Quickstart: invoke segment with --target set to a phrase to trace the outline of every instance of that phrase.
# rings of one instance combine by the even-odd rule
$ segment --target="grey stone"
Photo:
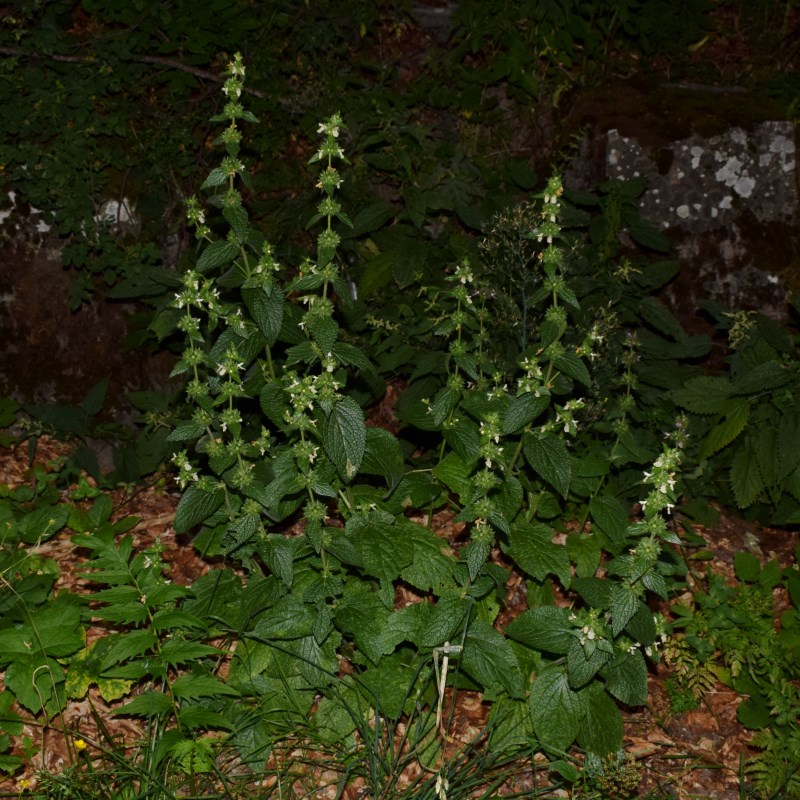
[[[798,285],[797,250],[799,212],[797,155],[794,126],[787,121],[762,121],[743,126],[731,125],[727,130],[707,137],[695,132],[671,142],[641,143],[636,137],[611,129],[604,134],[603,178],[626,180],[644,176],[649,186],[640,199],[640,214],[661,228],[675,245],[675,253],[683,265],[680,276],[665,294],[684,321],[690,320],[701,300],[713,300],[733,308],[757,309],[780,321],[787,321],[789,292]],[[592,166],[571,169],[572,182],[580,185],[580,174],[591,174]]]

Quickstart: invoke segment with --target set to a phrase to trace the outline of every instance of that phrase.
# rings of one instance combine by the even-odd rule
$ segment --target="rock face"
[[[791,122],[753,119],[747,95],[737,93],[726,99],[726,110],[710,133],[706,110],[694,130],[690,114],[678,115],[680,124],[670,117],[669,105],[642,102],[642,121],[623,119],[620,125],[588,134],[580,157],[594,163],[574,166],[568,176],[570,184],[586,189],[587,178],[624,180],[643,176],[649,183],[640,201],[641,214],[659,226],[673,243],[683,270],[667,294],[684,321],[700,300],[713,300],[733,308],[757,309],[783,322],[788,318],[788,298],[792,290],[800,291],[798,173],[794,127]],[[685,105],[692,108],[702,90],[694,89]],[[712,109],[717,96],[709,89],[704,98]],[[740,122],[736,123],[736,101],[741,105]],[[681,104],[679,93],[671,102]]]

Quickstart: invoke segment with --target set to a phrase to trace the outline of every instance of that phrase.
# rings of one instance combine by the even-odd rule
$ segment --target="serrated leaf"
[[[561,544],[555,544],[552,540],[553,532],[547,525],[521,522],[513,524],[509,538],[509,553],[520,568],[538,580],[544,580],[548,574],[556,575],[565,588],[569,586],[571,577],[569,558],[566,547]]]
[[[587,387],[591,387],[591,378],[585,364],[579,356],[573,353],[567,352],[555,358],[554,364],[562,373],[577,381]]]
[[[197,272],[203,273],[228,263],[234,259],[240,250],[237,245],[226,240],[219,240],[208,245],[197,260],[195,267]]]
[[[540,439],[528,433],[523,438],[523,447],[526,459],[540,477],[551,485],[564,497],[568,495],[572,472],[570,457],[563,440],[552,434]]]
[[[643,220],[628,225],[628,231],[631,237],[637,244],[660,253],[667,253],[671,248],[671,243],[657,228]]]
[[[480,447],[480,437],[478,425],[470,419],[462,418],[450,423],[443,431],[442,435],[448,445],[463,459],[469,463],[474,463],[478,456]]]
[[[732,461],[730,474],[732,487],[737,506],[741,509],[748,508],[757,498],[765,486],[753,452],[751,443],[747,441],[743,446],[737,448]]]
[[[561,666],[551,665],[541,670],[535,679],[530,693],[529,704],[534,731],[543,747],[561,751],[567,750],[578,734],[586,709],[585,699],[570,687],[565,669]]]
[[[642,604],[636,593],[626,584],[615,584],[612,586],[611,597],[612,631],[614,637],[618,636],[637,612]]]
[[[321,427],[323,445],[328,456],[336,467],[340,476],[345,482],[349,482],[355,477],[361,464],[366,446],[366,428],[363,414],[360,407],[352,398],[345,396],[336,402],[330,414],[324,418]]]
[[[445,542],[426,527],[415,525],[415,529],[412,535],[413,557],[412,563],[401,570],[401,578],[414,587],[424,592],[436,591],[439,587],[447,585],[452,581],[453,560],[442,552]]]
[[[458,401],[460,394],[458,390],[444,386],[436,395],[431,405],[433,420],[435,426],[441,426],[455,407]]]
[[[315,614],[314,607],[304,602],[298,597],[294,595],[286,595],[278,600],[267,612],[259,618],[254,630],[253,635],[262,641],[269,642],[276,640],[290,640],[312,635],[314,626]]]
[[[724,412],[726,417],[720,422],[707,434],[700,451],[699,458],[703,459],[715,454],[732,442],[741,434],[748,422],[750,411],[750,403],[744,398],[738,398],[727,401]]]
[[[577,591],[580,595],[591,607],[604,609],[609,607],[611,603],[611,590],[609,581],[593,577],[586,578],[576,578],[572,583],[572,588]]]
[[[185,533],[208,518],[221,506],[224,500],[224,494],[221,489],[214,492],[206,492],[193,485],[187,488],[180,500],[175,515],[174,525],[176,533]]]
[[[106,670],[129,659],[143,654],[155,646],[156,642],[156,637],[152,630],[140,629],[118,634],[113,634],[107,638],[112,640],[103,656],[101,664],[101,672]]]
[[[492,542],[484,538],[473,538],[462,550],[460,555],[463,562],[467,564],[468,572],[470,580],[474,582],[484,565],[487,561],[491,552]]]
[[[331,353],[339,333],[339,327],[337,322],[333,319],[329,317],[322,317],[306,316],[306,328],[323,353]]]
[[[760,394],[780,387],[795,379],[796,372],[776,361],[768,361],[757,365],[744,375],[736,379],[733,386],[733,392],[740,395],[756,393]]]
[[[472,486],[470,479],[471,469],[457,453],[451,452],[433,468],[432,472],[435,478],[440,481],[450,490],[458,495],[462,503],[468,502]]]
[[[375,591],[364,583],[356,588],[337,605],[334,612],[334,617],[340,629],[351,636],[359,650],[376,665],[383,655],[390,653],[393,649],[391,642],[387,642],[384,636],[385,625],[390,613],[383,604]]]
[[[682,387],[670,393],[675,403],[693,413],[703,415],[720,414],[725,403],[731,395],[733,388],[729,379],[724,377],[708,376],[701,376],[688,380]]]
[[[626,542],[626,532],[629,525],[629,516],[622,504],[616,497],[606,495],[592,497],[589,504],[589,509],[592,520],[614,545],[621,546]]]
[[[413,540],[409,534],[409,526],[399,522],[393,525],[382,519],[368,519],[355,525],[353,518],[348,522],[347,529],[349,538],[359,554],[364,570],[381,581],[389,582],[395,580],[403,569],[412,562],[414,554]]]
[[[511,638],[536,650],[558,654],[566,654],[574,637],[570,634],[574,629],[569,619],[570,610],[554,606],[542,606],[524,612],[506,626],[506,634]]]
[[[380,476],[384,477],[390,489],[394,489],[402,477],[404,466],[404,460],[400,444],[396,437],[382,428],[368,427],[366,431],[365,448],[360,467],[361,473]]]
[[[162,692],[154,691],[148,691],[128,702],[122,707],[111,712],[116,715],[142,716],[147,717],[168,713],[172,711],[172,701],[168,695]]]
[[[199,422],[189,422],[178,426],[167,435],[167,441],[172,442],[180,442],[198,439],[204,432],[205,428],[203,424]]]
[[[433,607],[430,617],[421,634],[421,642],[424,647],[434,647],[442,645],[445,641],[459,639],[463,630],[463,626],[473,602],[470,598],[465,598],[458,595],[446,595],[439,598]]]
[[[348,235],[355,237],[372,232],[384,226],[394,215],[394,208],[391,204],[384,200],[379,200],[363,208],[356,216],[353,221],[353,227]]]
[[[504,434],[516,433],[540,416],[548,408],[550,401],[550,396],[541,396],[537,397],[532,393],[526,393],[520,396],[512,398],[503,416],[502,429]]]
[[[636,612],[626,626],[625,631],[635,640],[645,647],[652,644],[655,641],[657,634],[654,618],[652,612],[643,604],[639,604]]]
[[[171,684],[171,689],[174,696],[184,700],[206,698],[239,696],[239,691],[210,675],[188,673],[179,677]]]
[[[239,245],[243,244],[247,238],[248,232],[248,215],[246,209],[240,205],[238,206],[224,206],[222,212],[223,216],[228,223]]]
[[[200,660],[208,656],[220,655],[219,649],[203,643],[188,641],[177,639],[167,639],[161,646],[159,654],[165,662],[174,666]]]
[[[227,173],[222,168],[218,167],[211,170],[207,177],[199,189],[203,190],[221,185],[227,181]]]
[[[524,697],[521,671],[513,648],[503,635],[483,620],[477,619],[471,624],[467,633],[461,658],[461,663],[465,671],[487,690],[499,685],[503,687],[512,698],[520,699]]]
[[[618,653],[609,665],[602,672],[608,692],[626,705],[631,706],[644,705],[647,701],[647,668],[645,660],[641,652],[637,649],[629,652]]]
[[[583,687],[595,676],[610,659],[612,647],[609,642],[598,642],[598,645],[607,645],[607,647],[595,646],[587,651],[577,638],[573,636],[567,652],[567,669],[570,686],[575,689]]]
[[[280,334],[283,322],[284,312],[284,299],[280,290],[276,287],[269,293],[263,288],[245,288],[241,290],[242,297],[256,325],[266,341],[267,345],[271,347],[275,344]]]
[[[681,325],[678,321],[662,302],[655,297],[651,296],[640,299],[637,304],[637,310],[641,317],[659,332],[677,341],[685,339],[685,333]]]
[[[622,744],[623,725],[622,716],[618,707],[598,683],[594,683],[580,692],[585,711],[578,736],[578,742],[582,748],[603,758],[618,751]]]

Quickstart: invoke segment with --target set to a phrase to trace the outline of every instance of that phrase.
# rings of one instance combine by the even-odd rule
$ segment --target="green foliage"
[[[674,679],[675,695],[681,699],[691,695],[700,700],[718,678],[747,698],[739,704],[737,715],[743,726],[757,731],[752,741],[760,752],[747,763],[746,771],[759,797],[798,797],[800,792],[798,751],[800,696],[795,680],[800,638],[800,581],[796,564],[782,571],[774,560],[762,565],[754,554],[742,552],[735,556],[737,584],[731,587],[722,576],[708,572],[706,591],[694,591],[692,606],[676,605],[674,629],[680,632],[665,647],[666,660],[676,667]],[[782,600],[788,601],[788,609],[776,604]]]
[[[731,347],[726,374],[695,377],[671,393],[674,401],[692,415],[693,429],[701,439],[698,456],[700,460],[708,459],[711,473],[722,478],[713,489],[718,496],[732,499],[739,508],[768,512],[774,524],[789,525],[798,523],[797,503],[800,499],[800,452],[795,444],[800,436],[800,369],[795,335],[761,314],[746,312],[728,313],[717,307],[708,306],[720,328],[727,333]]]
[[[169,311],[187,344],[174,373],[186,376],[187,414],[168,437],[181,448],[173,458],[183,495],[174,521],[178,532],[197,530],[195,543],[202,552],[236,559],[249,571],[245,592],[265,582],[257,615],[244,616],[236,628],[252,640],[252,650],[284,662],[283,674],[294,675],[292,702],[277,701],[264,666],[257,681],[273,705],[307,716],[314,694],[340,691],[331,671],[343,653],[367,675],[391,676],[396,658],[420,665],[440,650],[457,659],[463,679],[525,721],[526,739],[558,755],[575,743],[603,756],[620,748],[623,724],[615,700],[634,706],[646,702],[646,651],[653,655],[657,626],[645,602],[649,592],[664,597],[677,559],[663,545],[678,541],[661,516],[673,506],[683,435],[680,425],[674,435],[677,446],[662,446],[659,429],[640,425],[634,374],[638,344],[625,325],[638,322],[635,302],[618,289],[632,280],[630,268],[590,280],[579,236],[561,240],[561,182],[555,177],[537,198],[534,229],[514,232],[532,242],[530,296],[523,301],[530,327],[524,344],[491,339],[486,326],[492,310],[491,290],[465,259],[426,293],[433,317],[419,344],[434,357],[419,365],[397,411],[406,428],[400,438],[371,432],[356,396],[367,400],[382,388],[377,369],[341,328],[350,291],[337,266],[337,250],[351,222],[338,200],[344,127],[338,114],[320,125],[321,142],[311,160],[322,164],[317,183],[323,197],[308,227],[323,223],[314,259],[304,259],[294,274],[276,262],[273,249],[251,225],[242,198],[249,174],[241,155],[240,121],[257,121],[241,104],[244,69],[238,57],[230,66],[224,89],[229,100],[218,120],[229,123],[218,139],[226,154],[204,183],[210,207],[221,208],[228,231],[217,239],[200,202],[192,197],[187,212],[203,245]],[[531,578],[532,608],[501,632],[495,626],[508,572],[489,558],[497,547]],[[466,544],[453,554],[417,517],[450,506],[469,532]],[[665,359],[685,337],[667,310],[650,302],[650,352]],[[574,599],[574,613],[559,614],[542,588],[552,575]],[[620,318],[587,325],[591,307],[609,304],[605,286],[615,293]],[[395,585],[404,581],[430,600],[395,609]],[[161,714],[167,706],[150,693],[127,707],[132,714]],[[629,510],[646,466],[642,521],[629,524]],[[583,519],[580,531],[560,543],[558,517]],[[605,338],[613,338],[601,369],[592,365]],[[616,381],[623,391],[613,399],[598,392]],[[637,285],[649,288],[662,281],[658,270]],[[420,442],[418,432],[435,437],[433,445]],[[603,559],[608,579],[594,576]],[[239,648],[230,675],[239,676]],[[594,407],[582,432],[584,408]],[[521,302],[508,291],[506,306]],[[244,691],[233,676],[227,686]]]

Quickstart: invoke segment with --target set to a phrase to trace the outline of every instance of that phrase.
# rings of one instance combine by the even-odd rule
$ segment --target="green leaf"
[[[442,587],[452,582],[453,560],[442,551],[447,544],[429,529],[420,525],[414,525],[411,535],[413,550],[413,562],[401,570],[401,578],[414,587],[424,592],[437,591]]]
[[[339,327],[337,322],[328,316],[318,317],[311,315],[306,316],[307,329],[323,353],[331,353],[339,333]]]
[[[394,489],[402,478],[404,467],[404,460],[400,444],[396,437],[382,428],[368,427],[366,432],[365,448],[359,471],[364,474],[377,475],[384,477],[390,489]]]
[[[699,454],[700,459],[707,458],[725,447],[737,438],[745,428],[749,419],[750,405],[747,399],[743,398],[728,400],[724,408],[725,419],[719,423],[709,432],[704,441]]]
[[[248,232],[248,215],[246,209],[242,206],[224,206],[222,213],[224,218],[228,222],[235,237],[239,245],[243,244],[247,238]]]
[[[628,623],[634,616],[637,612],[642,604],[634,589],[626,584],[619,584],[615,583],[612,587],[611,596],[612,632],[615,637],[619,635]]]
[[[624,545],[626,538],[626,533],[629,523],[628,513],[619,500],[611,495],[594,496],[589,502],[589,509],[592,520],[608,538],[617,547]]]
[[[384,200],[379,200],[363,208],[362,208],[353,221],[353,227],[347,236],[352,237],[357,237],[367,233],[370,233],[383,226],[394,217],[395,209],[391,204]]]
[[[685,339],[685,333],[681,325],[663,303],[655,297],[651,296],[639,300],[636,308],[641,317],[659,332],[677,341]]]
[[[509,537],[509,552],[519,567],[538,580],[543,580],[549,574],[556,575],[565,588],[569,586],[571,575],[569,557],[565,546],[552,542],[553,530],[545,524],[518,522],[513,525]]]
[[[605,679],[607,690],[622,703],[629,706],[644,705],[647,701],[647,668],[645,660],[641,652],[637,649],[632,652],[618,653],[609,665],[603,669],[602,674]]]
[[[656,640],[657,632],[653,615],[651,611],[643,604],[639,604],[636,612],[626,626],[625,631],[638,642],[645,647],[652,644]]]
[[[388,655],[394,648],[392,642],[387,640],[385,633],[389,612],[374,589],[362,582],[346,595],[335,608],[334,617],[341,630],[351,636],[359,650],[376,665],[384,655]]]
[[[448,387],[443,387],[436,395],[431,405],[434,425],[438,427],[442,425],[449,415],[454,409],[460,396],[460,392],[456,389]]]
[[[733,388],[731,382],[726,377],[701,376],[687,380],[683,387],[672,391],[671,395],[676,404],[693,413],[704,415],[717,414],[721,413],[725,403],[730,396]]]
[[[366,447],[366,428],[362,411],[358,404],[352,398],[345,396],[338,401],[329,415],[322,420],[322,440],[327,454],[336,467],[342,479],[346,482],[350,482],[357,473],[362,461]]]
[[[554,606],[542,606],[524,612],[506,626],[506,634],[514,640],[540,651],[558,654],[566,654],[574,637],[570,634],[574,629],[569,619],[570,610]]]
[[[573,353],[566,352],[554,359],[555,367],[566,375],[587,387],[591,387],[591,378],[587,369],[580,357]]]
[[[480,437],[478,425],[474,422],[466,418],[461,418],[447,425],[442,434],[447,444],[463,459],[469,463],[473,463],[478,456],[480,445]]]
[[[577,735],[586,710],[585,702],[580,694],[570,688],[566,672],[562,666],[550,665],[541,670],[535,678],[530,694],[529,703],[533,727],[537,737],[545,748],[561,751],[567,750]]]
[[[776,361],[767,361],[756,366],[744,375],[738,378],[734,383],[734,394],[742,395],[755,393],[760,394],[783,386],[796,378],[796,372]]]
[[[609,607],[611,603],[611,590],[609,581],[593,577],[577,578],[573,580],[572,586],[591,607],[596,608],[604,609]]]
[[[651,224],[643,220],[637,221],[626,226],[631,237],[637,244],[660,253],[667,253],[671,248],[671,242],[660,231]]]
[[[524,697],[522,674],[513,648],[503,635],[483,620],[477,619],[469,626],[461,659],[461,663],[465,671],[482,686],[490,690],[499,685],[503,687],[512,698],[520,699]]]
[[[72,655],[84,647],[85,643],[85,635],[80,622],[81,614],[80,609],[73,605],[67,605],[59,599],[42,609],[37,609],[30,619],[30,626],[35,632],[32,643],[32,648],[34,652],[39,650],[49,657],[60,658]]]
[[[759,694],[751,697],[745,701],[741,702],[737,708],[737,717],[740,723],[745,727],[752,730],[758,730],[770,726],[772,722],[769,705],[765,698]]]
[[[365,518],[354,517],[347,521],[346,529],[349,538],[361,557],[363,568],[366,572],[382,581],[390,582],[396,579],[402,570],[412,562],[414,554],[413,540],[408,530],[414,527],[414,523],[405,523],[398,521],[395,525],[391,515],[370,515]]]
[[[181,498],[177,508],[174,523],[176,533],[185,533],[208,518],[221,506],[224,500],[224,492],[220,490],[209,492],[204,491],[193,485],[188,487]]]
[[[734,554],[734,564],[736,576],[740,581],[752,583],[757,581],[761,572],[761,565],[759,560],[754,554],[747,552],[738,552]]]
[[[446,641],[460,640],[465,620],[473,602],[470,598],[465,598],[458,595],[446,595],[439,598],[433,607],[431,615],[421,634],[421,642],[423,647],[434,647],[442,645]]]
[[[270,642],[276,640],[290,640],[312,635],[316,613],[313,606],[303,602],[300,598],[292,594],[282,597],[269,609],[268,613],[261,616],[256,624],[253,635],[264,642]]]
[[[743,445],[737,448],[732,461],[730,474],[732,487],[737,506],[741,509],[748,508],[757,498],[764,488],[764,483],[754,455],[750,441],[746,441]]]
[[[178,677],[171,686],[172,692],[175,697],[183,700],[232,696],[239,696],[239,691],[210,675],[189,673]]]
[[[177,426],[167,437],[167,442],[178,442],[194,440],[198,439],[204,432],[205,428],[203,424],[199,422],[188,422]]]
[[[110,379],[107,377],[97,383],[89,389],[82,402],[81,407],[89,416],[93,416],[99,413],[102,409],[108,389]]]
[[[172,702],[169,696],[163,692],[153,691],[147,691],[134,699],[117,710],[111,712],[116,715],[124,715],[149,717],[168,713],[172,711]]]
[[[443,483],[448,489],[457,494],[462,503],[469,502],[472,485],[470,478],[471,469],[457,453],[451,452],[433,468],[432,472],[435,478]]]
[[[243,299],[256,325],[266,341],[267,345],[271,347],[275,344],[280,334],[284,315],[284,298],[279,288],[274,288],[269,293],[263,288],[243,288],[241,291]]]
[[[600,565],[602,549],[599,536],[575,533],[567,536],[567,550],[570,560],[575,564],[575,572],[578,577],[590,577],[594,575]]]
[[[578,743],[586,750],[594,753],[603,758],[618,751],[622,745],[623,724],[621,712],[614,702],[598,683],[594,683],[579,693],[585,705],[585,715],[581,723],[580,731],[578,735]]]
[[[548,408],[550,401],[549,395],[536,397],[533,393],[526,393],[520,396],[512,398],[503,417],[502,430],[504,434],[516,433],[541,415]]]
[[[199,642],[195,642],[176,639],[169,639],[164,641],[160,649],[160,656],[167,663],[174,666],[200,660],[208,656],[216,656],[220,654],[220,649]]]
[[[571,477],[571,464],[569,454],[563,441],[557,436],[550,434],[541,439],[526,433],[523,438],[523,447],[526,459],[540,477],[546,481],[564,497],[568,494]]]
[[[598,640],[592,640],[586,643],[593,646],[585,648],[577,637],[573,637],[567,653],[567,667],[570,686],[576,689],[583,687],[590,681],[611,658],[613,647],[608,641]]]
[[[203,273],[228,263],[234,259],[240,250],[237,245],[226,240],[221,240],[209,244],[200,256],[195,267],[196,271]]]

